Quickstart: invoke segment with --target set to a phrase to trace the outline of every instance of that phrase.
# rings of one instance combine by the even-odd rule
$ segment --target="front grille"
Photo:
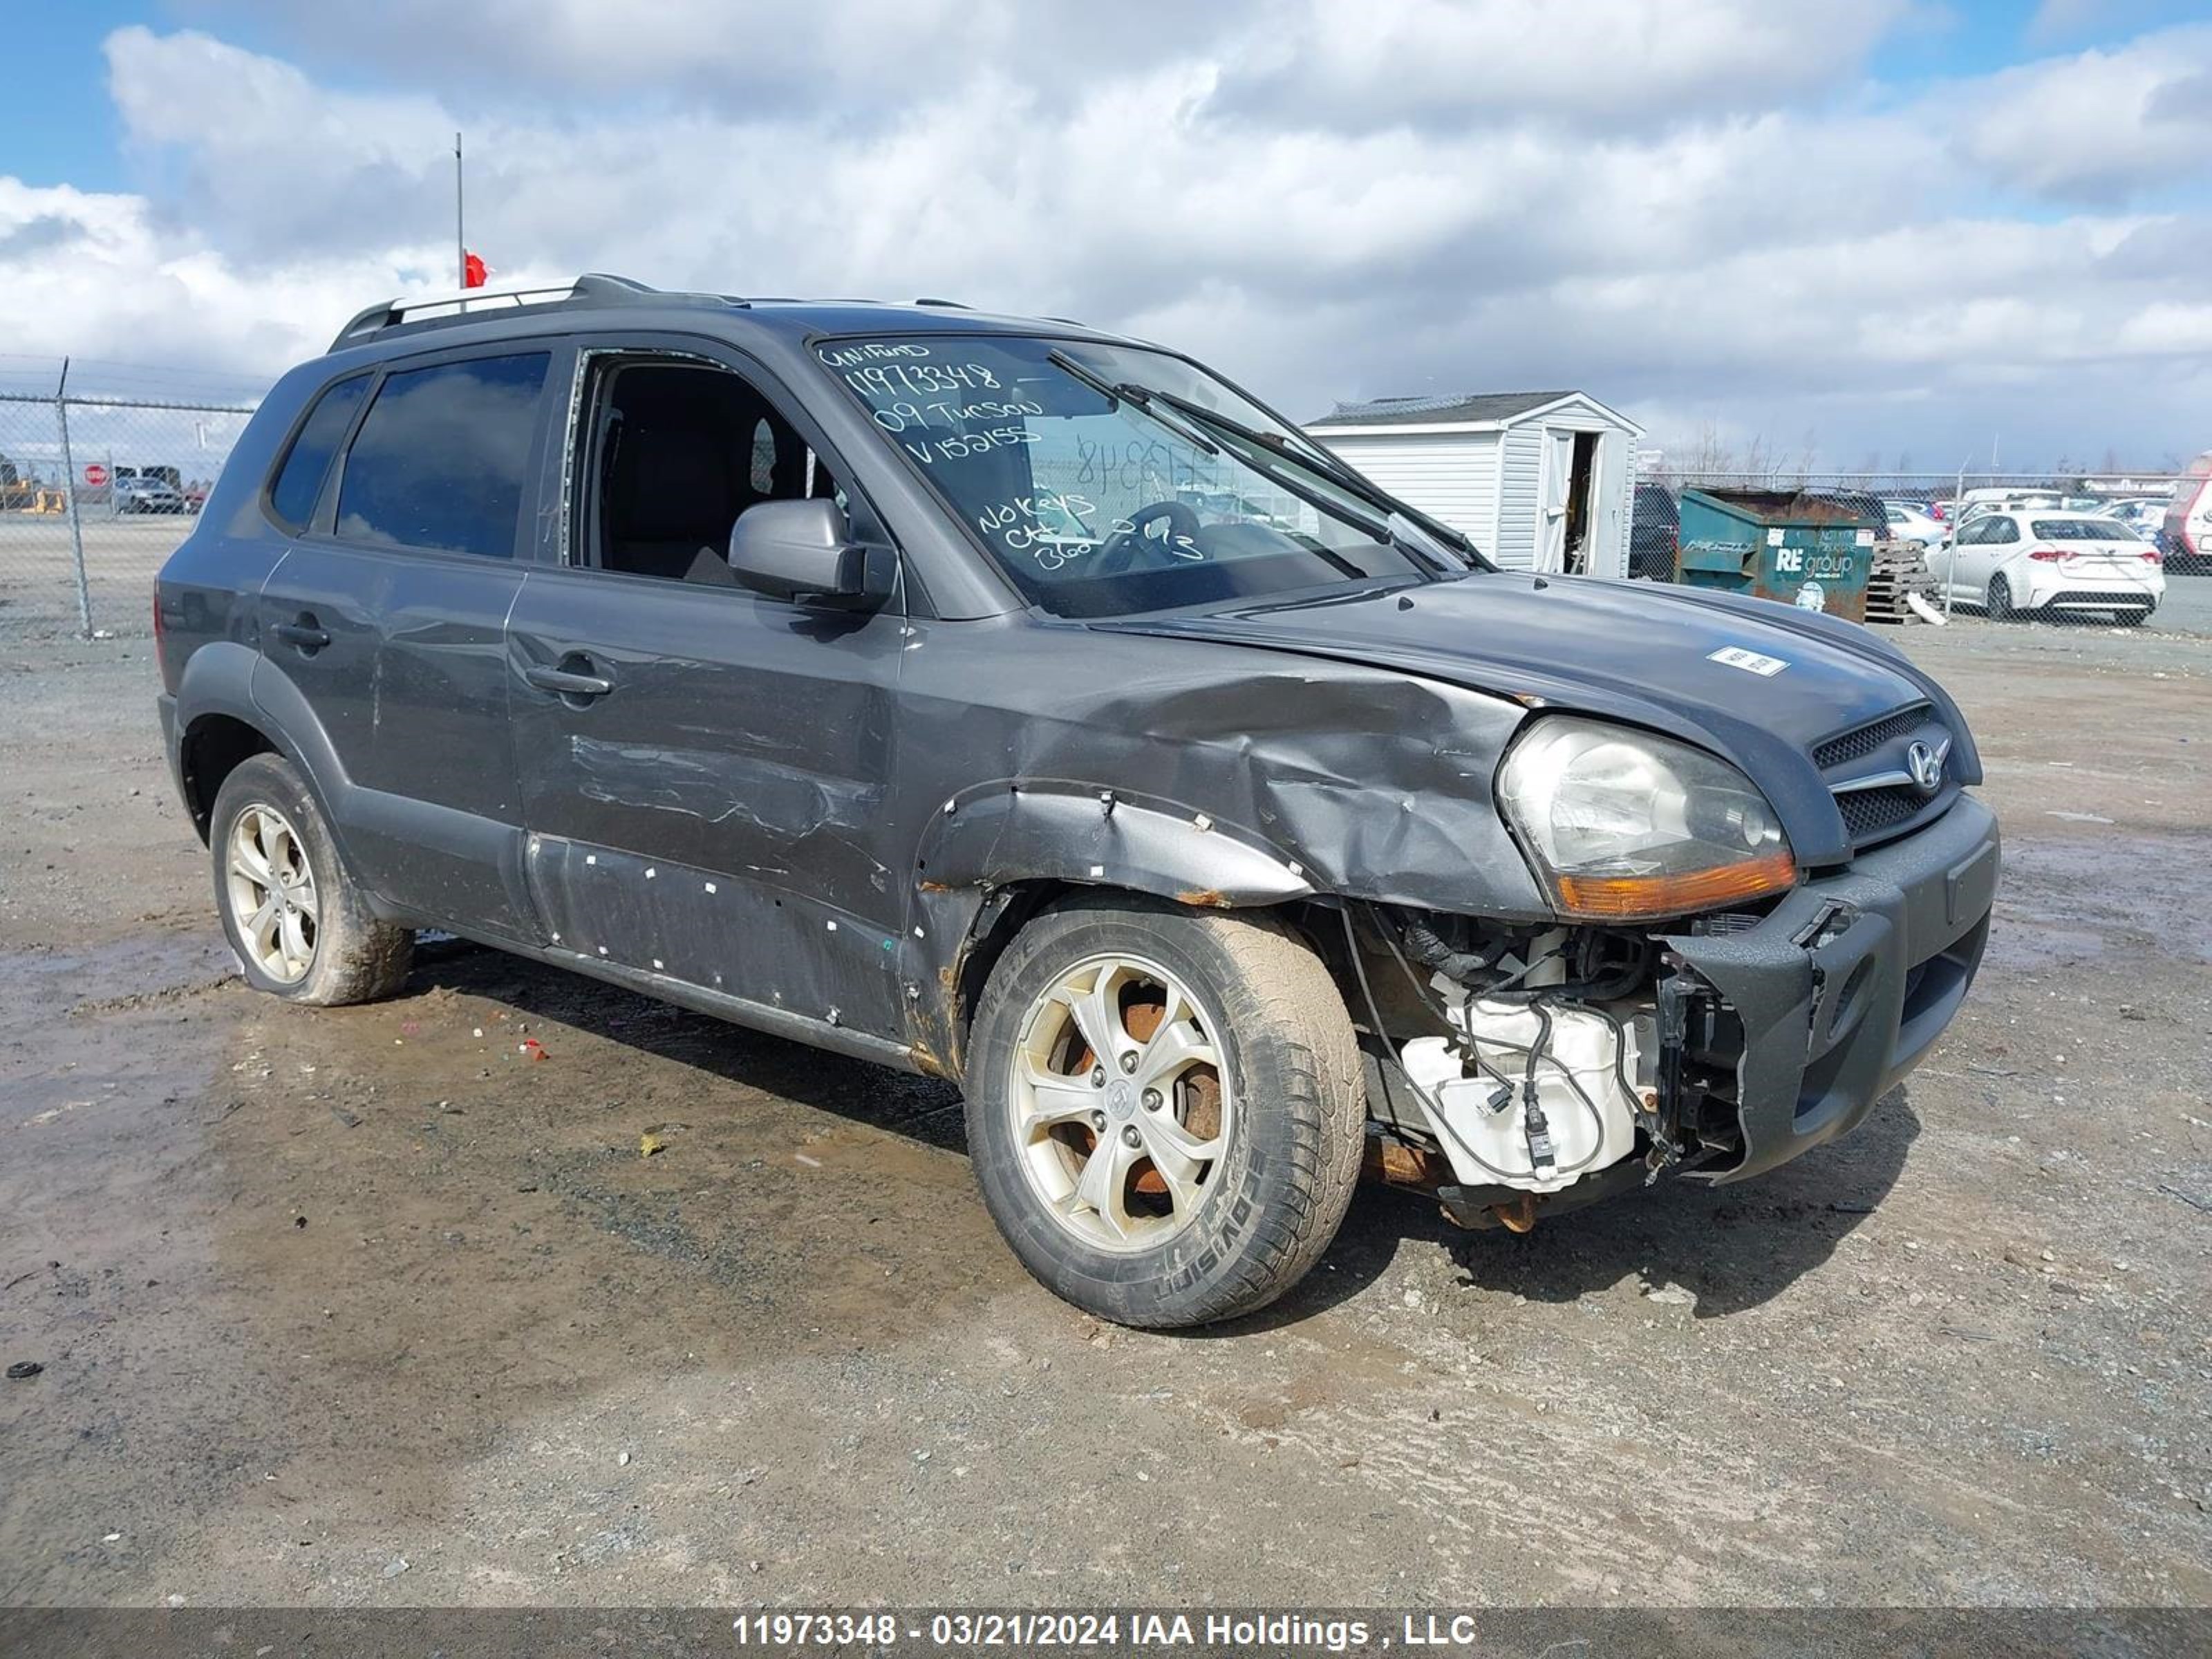
[[[1929,722],[1930,708],[1924,703],[1908,708],[1822,743],[1814,750],[1814,764],[1824,772],[1875,754],[1885,745],[1919,729]]]
[[[1835,797],[1849,835],[1855,846],[1910,822],[1941,798],[1926,795],[1914,786],[1900,785],[1846,793]]]

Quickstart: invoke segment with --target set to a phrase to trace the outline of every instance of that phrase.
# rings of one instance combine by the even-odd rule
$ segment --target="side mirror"
[[[741,513],[732,529],[727,562],[738,586],[777,599],[856,608],[882,601],[891,592],[892,550],[854,542],[847,514],[831,500],[810,499],[759,502]]]

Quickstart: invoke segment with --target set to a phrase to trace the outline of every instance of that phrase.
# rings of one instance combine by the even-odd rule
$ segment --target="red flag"
[[[487,278],[487,268],[480,256],[472,251],[465,253],[464,267],[464,287],[467,289],[479,288],[485,285]]]

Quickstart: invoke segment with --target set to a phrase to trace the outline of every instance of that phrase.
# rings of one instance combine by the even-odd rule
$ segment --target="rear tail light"
[[[2066,550],[2050,546],[2039,546],[2029,549],[2027,556],[2033,561],[2050,562],[2059,562],[2071,556]]]
[[[2138,556],[2146,562],[2155,564],[2162,563],[2163,556],[2161,551],[2154,547],[2139,550]]]

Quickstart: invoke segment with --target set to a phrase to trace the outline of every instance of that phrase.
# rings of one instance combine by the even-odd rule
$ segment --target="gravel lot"
[[[1960,1023],[1927,1067],[1855,1135],[1745,1187],[1669,1186],[1515,1237],[1461,1235],[1407,1199],[1370,1191],[1308,1285],[1255,1323],[1194,1337],[1103,1328],[1036,1289],[998,1242],[971,1191],[952,1094],[471,948],[431,946],[399,1000],[322,1013],[251,995],[231,974],[213,921],[205,866],[159,760],[146,642],[10,641],[0,687],[0,1360],[45,1368],[0,1385],[0,1603],[385,1605],[807,1601],[2203,1605],[2212,1593],[2212,582],[2194,580],[2145,632],[1959,624],[1901,635],[1958,692],[1981,739],[2009,852],[1990,962]]]

